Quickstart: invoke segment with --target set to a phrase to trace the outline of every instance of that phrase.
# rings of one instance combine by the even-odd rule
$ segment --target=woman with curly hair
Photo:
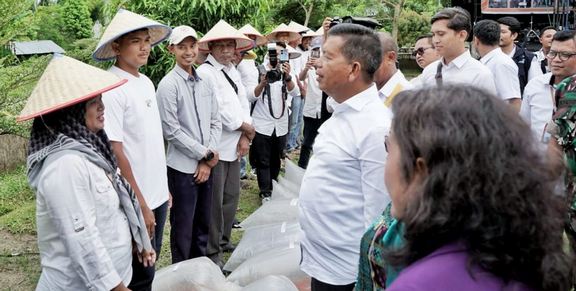
[[[445,87],[403,92],[393,102],[394,117],[391,134],[386,137],[388,156],[385,173],[385,181],[392,200],[391,214],[401,225],[402,242],[397,247],[383,250],[383,258],[393,269],[402,271],[387,290],[570,290],[570,257],[563,252],[562,223],[563,199],[553,194],[553,184],[546,164],[533,141],[528,127],[506,104],[484,91],[468,87]]]

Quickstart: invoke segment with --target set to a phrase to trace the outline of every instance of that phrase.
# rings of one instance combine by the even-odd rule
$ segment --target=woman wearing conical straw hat
[[[139,69],[146,64],[152,47],[160,43],[170,35],[171,28],[140,15],[121,9],[108,25],[93,54],[95,60],[115,60],[115,64],[108,71],[128,80],[126,85],[103,94],[103,101],[107,109],[105,115],[107,120],[105,129],[109,137],[121,171],[133,188],[140,203],[149,235],[152,239],[152,244],[157,254],[160,253],[169,200],[168,182],[166,172],[166,159],[160,118],[156,100],[154,85],[148,77],[140,73]],[[134,275],[129,287],[134,290],[150,290],[155,272],[154,267],[144,267],[135,256],[133,262]]]
[[[131,261],[134,248],[145,264],[154,264],[155,254],[148,236],[140,207],[130,186],[118,173],[116,160],[105,132],[101,94],[127,82],[110,73],[65,56],[55,54],[32,93],[18,119],[22,121],[34,118],[32,127],[27,160],[28,178],[31,186],[36,192],[36,208],[38,243],[41,258],[42,272],[36,290],[125,290],[132,277]]]

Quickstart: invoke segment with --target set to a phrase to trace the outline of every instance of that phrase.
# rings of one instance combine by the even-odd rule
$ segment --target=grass
[[[34,201],[34,193],[30,190],[26,176],[25,166],[20,166],[14,170],[1,174],[0,175],[0,217],[20,207],[24,201]]]

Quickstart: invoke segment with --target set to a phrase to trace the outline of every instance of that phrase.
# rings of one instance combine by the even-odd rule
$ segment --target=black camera
[[[280,53],[280,55],[277,54],[276,47],[276,43],[268,43],[268,53],[270,65],[273,69],[266,73],[266,78],[267,76],[268,83],[273,83],[282,80],[283,73],[282,72],[282,64],[289,61],[289,55],[287,50],[283,48]]]
[[[367,27],[371,29],[376,29],[383,26],[378,22],[378,21],[370,17],[362,17],[346,16],[342,18],[338,17],[333,17],[329,27],[331,28],[336,25],[343,23],[352,23],[361,25]]]

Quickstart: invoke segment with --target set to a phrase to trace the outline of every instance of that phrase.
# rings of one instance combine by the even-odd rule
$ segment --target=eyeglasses
[[[388,152],[389,137],[388,135],[385,135],[384,140],[385,150],[388,154],[389,150]]]
[[[431,46],[428,46],[430,47],[421,47],[417,49],[412,52],[412,56],[415,57],[418,55],[423,55],[426,50],[428,49],[432,49],[435,47]]]
[[[576,53],[566,52],[560,52],[550,50],[546,57],[552,60],[557,56],[558,56],[561,61],[566,61],[576,54]]]

